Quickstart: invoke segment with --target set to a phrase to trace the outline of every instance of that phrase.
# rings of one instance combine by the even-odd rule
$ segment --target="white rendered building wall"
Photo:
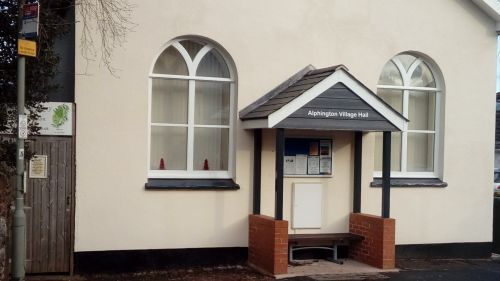
[[[113,53],[113,62],[118,70],[116,79],[96,62],[86,63],[77,47],[76,71],[87,75],[77,75],[75,83],[77,115],[75,251],[248,246],[248,222],[252,201],[253,136],[251,131],[242,130],[236,121],[236,181],[242,188],[237,191],[145,191],[144,184],[147,180],[147,119],[148,73],[156,55],[169,40],[184,35],[205,36],[221,44],[234,59],[238,76],[238,112],[309,63],[319,68],[344,63],[350,72],[374,91],[381,70],[387,60],[402,51],[419,51],[434,59],[442,71],[445,79],[443,180],[450,185],[445,188],[393,189],[391,196],[391,214],[396,220],[396,240],[398,244],[477,242],[491,241],[492,226],[491,185],[493,162],[493,151],[496,39],[494,22],[469,1],[369,1],[329,0],[263,1],[156,1],[138,1],[131,20],[138,25],[127,38],[127,43]],[[327,226],[323,231],[346,231],[349,211],[352,205],[352,134],[345,132],[326,132],[335,138],[336,161],[350,165],[336,165],[335,176],[319,180],[329,187],[325,194],[332,209],[325,217]],[[363,152],[362,212],[379,215],[381,208],[381,189],[368,187],[373,175],[373,137],[365,134]],[[264,214],[274,215],[274,132],[268,131],[264,135],[262,209]],[[290,184],[298,179],[285,179],[285,211],[290,209]],[[77,25],[77,41],[82,25]]]

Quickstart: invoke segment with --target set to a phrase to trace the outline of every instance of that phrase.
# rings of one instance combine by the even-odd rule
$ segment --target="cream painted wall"
[[[496,38],[493,22],[469,1],[437,1],[303,0],[257,1],[208,0],[162,1],[136,1],[133,19],[137,26],[127,39],[127,43],[113,54],[119,78],[112,77],[99,63],[83,61],[78,48],[76,59],[77,73],[88,73],[76,76],[77,131],[76,216],[75,251],[247,246],[247,216],[251,212],[252,162],[252,133],[236,127],[236,181],[242,188],[237,191],[145,191],[144,184],[147,180],[147,116],[148,74],[155,57],[169,40],[184,35],[204,36],[218,42],[234,59],[238,75],[238,111],[243,108],[308,64],[320,67],[343,64],[371,89],[375,90],[380,71],[387,60],[402,51],[418,51],[431,57],[441,69],[445,81],[443,179],[450,185],[445,189],[392,189],[391,214],[397,221],[397,244],[407,244],[491,241],[492,225],[492,188]],[[323,183],[328,207],[322,231],[346,231],[348,214],[352,203],[352,134],[345,132],[319,132],[335,138],[335,173],[332,178],[316,179]],[[380,214],[381,190],[369,187],[373,169],[373,136],[368,134],[364,135],[362,212]],[[273,215],[274,204],[274,131],[265,131],[262,213]],[[291,182],[311,180],[286,178],[285,183],[285,219],[290,215]],[[77,25],[77,41],[82,26]]]
[[[283,213],[284,219],[289,221],[289,233],[324,233],[349,232],[348,218],[352,209],[353,195],[353,155],[352,150],[353,132],[329,131],[286,130],[286,137],[309,138],[307,137],[333,139],[333,175],[330,177],[304,177],[300,178],[292,177],[285,177],[284,182],[284,198]],[[323,187],[323,200],[322,229],[291,229],[293,183],[302,183],[321,183]],[[262,173],[263,178],[262,185],[262,206],[261,213],[267,215],[274,217],[275,196],[274,191],[275,167],[275,130],[265,130],[263,136]]]

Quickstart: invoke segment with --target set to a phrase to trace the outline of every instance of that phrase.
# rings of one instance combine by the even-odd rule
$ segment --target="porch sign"
[[[346,119],[366,119],[370,117],[370,115],[368,111],[339,110],[335,111],[331,110],[308,110],[306,116],[303,117],[316,118],[325,118]]]
[[[40,114],[40,118],[38,120],[39,126],[41,127],[40,132],[41,135],[49,135],[70,136],[72,135],[73,109],[72,103],[49,102],[42,105],[47,108],[47,109]]]

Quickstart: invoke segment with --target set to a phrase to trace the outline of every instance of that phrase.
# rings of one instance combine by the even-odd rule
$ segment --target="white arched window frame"
[[[148,109],[148,178],[155,178],[204,179],[229,178],[234,178],[234,128],[236,93],[236,78],[234,67],[226,54],[214,45],[202,39],[194,38],[182,38],[173,40],[165,45],[157,56],[152,66],[149,74]],[[156,122],[152,120],[153,110],[153,81],[157,79],[159,80],[178,81],[186,81],[188,90],[187,95],[187,120],[184,124],[180,123]],[[186,162],[185,169],[163,169],[155,168],[152,164],[152,132],[154,128],[162,128],[160,127],[177,128],[184,128],[187,130],[186,153]],[[228,124],[219,124],[215,125],[207,124],[196,124],[195,120],[196,92],[197,83],[201,84],[204,82],[211,82],[229,85],[229,116]],[[195,147],[195,130],[200,128],[215,129],[228,129],[227,169],[215,169],[205,170],[195,169],[194,159]],[[173,47],[180,53],[187,67],[187,75],[172,74],[155,72],[155,65],[164,51],[169,47]],[[215,50],[223,59],[229,73],[228,77],[221,77],[203,76],[197,75],[197,70],[205,56],[213,50]],[[181,43],[183,41],[191,41],[199,43],[204,46],[194,55],[189,53]],[[176,159],[166,159],[166,161],[176,161]]]
[[[409,119],[410,123],[406,123],[402,132],[400,142],[401,143],[398,169],[394,169],[395,156],[392,157],[391,173],[391,177],[410,178],[439,178],[441,175],[442,120],[442,109],[444,86],[439,71],[433,64],[426,61],[421,57],[417,55],[404,53],[394,57],[390,60],[398,70],[401,78],[401,85],[385,83],[379,83],[377,86],[377,91],[384,90],[394,90],[402,92],[401,110],[400,113],[405,117]],[[412,171],[408,166],[408,134],[425,134],[434,136],[432,151],[432,169],[425,171]],[[429,95],[434,95],[434,129],[411,129],[410,125],[412,121],[409,115],[410,93],[425,93]],[[415,72],[420,65],[429,69],[433,77],[434,85],[431,87],[412,86],[412,78]],[[403,56],[413,56],[414,60],[411,64],[403,63],[399,58]],[[382,177],[381,171],[376,168],[373,177]],[[381,161],[380,157],[375,157],[376,164]],[[375,148],[381,150],[381,146]],[[386,94],[392,91],[385,91]],[[381,156],[381,153],[376,154]]]

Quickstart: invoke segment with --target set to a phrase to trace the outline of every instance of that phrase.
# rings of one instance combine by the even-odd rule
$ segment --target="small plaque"
[[[24,160],[24,157],[25,153],[24,148],[20,148],[18,151],[18,159],[20,160]]]
[[[19,119],[18,124],[19,127],[18,132],[18,138],[23,139],[27,139],[28,135],[28,120],[27,115],[19,115]]]
[[[34,155],[30,161],[29,173],[29,177],[32,178],[47,178],[47,159],[48,159],[47,155]]]
[[[21,55],[25,56],[36,57],[36,42],[34,41],[26,40],[22,39],[18,39],[18,54]]]

